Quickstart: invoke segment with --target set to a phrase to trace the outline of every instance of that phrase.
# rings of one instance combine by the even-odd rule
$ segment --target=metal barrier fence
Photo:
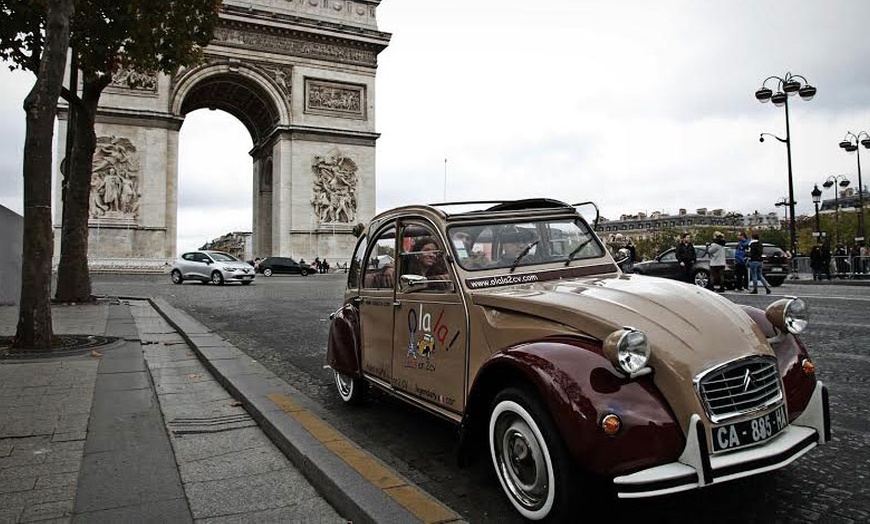
[[[821,269],[820,273],[825,278],[856,279],[870,279],[870,257],[832,256],[829,264]],[[796,257],[792,262],[794,272],[798,274],[813,275],[809,257]]]

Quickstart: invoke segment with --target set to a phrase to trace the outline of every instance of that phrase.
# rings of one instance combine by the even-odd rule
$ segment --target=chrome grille
[[[779,372],[774,358],[752,357],[732,362],[722,367],[713,369],[702,376],[699,382],[699,393],[710,418],[713,422],[759,410],[780,402],[782,397]]]

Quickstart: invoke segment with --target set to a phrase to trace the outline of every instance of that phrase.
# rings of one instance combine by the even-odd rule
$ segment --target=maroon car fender
[[[357,307],[352,304],[347,304],[333,314],[328,339],[327,362],[333,369],[356,378],[361,376],[361,369],[359,311]]]
[[[806,408],[816,385],[816,378],[814,373],[806,374],[802,366],[803,361],[810,358],[806,349],[800,339],[791,334],[786,334],[780,341],[770,344],[778,360],[778,368],[782,379],[790,423],[799,416]],[[776,330],[767,318],[764,311],[750,306],[743,306],[743,310],[756,322],[766,337],[770,338],[776,336]]]
[[[632,380],[619,373],[601,353],[600,344],[571,337],[556,337],[517,345],[493,355],[478,373],[471,391],[467,421],[486,425],[491,400],[500,389],[522,380],[536,391],[547,407],[577,465],[585,471],[598,475],[611,476],[674,461],[684,449],[685,438],[666,401],[648,376]],[[622,422],[621,430],[614,436],[606,435],[600,427],[602,418],[611,413],[618,415]]]

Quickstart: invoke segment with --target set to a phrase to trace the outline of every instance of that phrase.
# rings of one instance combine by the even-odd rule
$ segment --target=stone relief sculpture
[[[96,219],[138,219],[140,197],[138,174],[139,164],[138,152],[129,139],[112,136],[98,136],[92,167],[90,201],[90,217]]]
[[[338,113],[356,117],[364,117],[365,113],[363,105],[364,95],[364,87],[347,84],[330,83],[306,79],[306,111],[320,111],[330,113]]]
[[[357,203],[356,193],[358,184],[357,165],[352,159],[336,151],[328,157],[315,156],[312,163],[312,169],[314,176],[312,205],[318,218],[321,223],[350,223],[355,220]]]
[[[130,69],[121,69],[113,75],[112,79],[111,86],[135,90],[148,91],[157,91],[157,75],[153,73],[145,73]]]

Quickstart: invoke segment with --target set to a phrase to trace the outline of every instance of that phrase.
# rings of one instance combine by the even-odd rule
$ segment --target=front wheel
[[[301,269],[300,274],[300,275],[304,277],[304,276],[308,276],[308,270],[306,269]]]
[[[333,369],[334,375],[334,379],[337,390],[341,398],[345,403],[353,405],[358,405],[364,401],[368,388],[368,384],[363,378],[355,378]]]
[[[770,285],[771,286],[776,287],[780,286],[784,283],[785,279],[784,277],[773,277],[767,276],[766,279]]]
[[[705,288],[710,288],[710,275],[708,271],[704,270],[699,270],[694,273],[693,278],[694,284],[700,287]]]
[[[180,271],[176,269],[171,272],[171,280],[174,284],[178,285],[183,283],[183,277]]]
[[[222,275],[219,271],[214,271],[211,275],[211,282],[216,285],[223,285],[224,283],[224,279]]]
[[[527,519],[537,521],[546,520],[556,522],[566,521],[570,515],[572,492],[577,488],[572,461],[549,414],[534,395],[522,389],[509,388],[498,394],[493,402],[489,420],[488,442],[495,472],[506,496],[518,512]]]

